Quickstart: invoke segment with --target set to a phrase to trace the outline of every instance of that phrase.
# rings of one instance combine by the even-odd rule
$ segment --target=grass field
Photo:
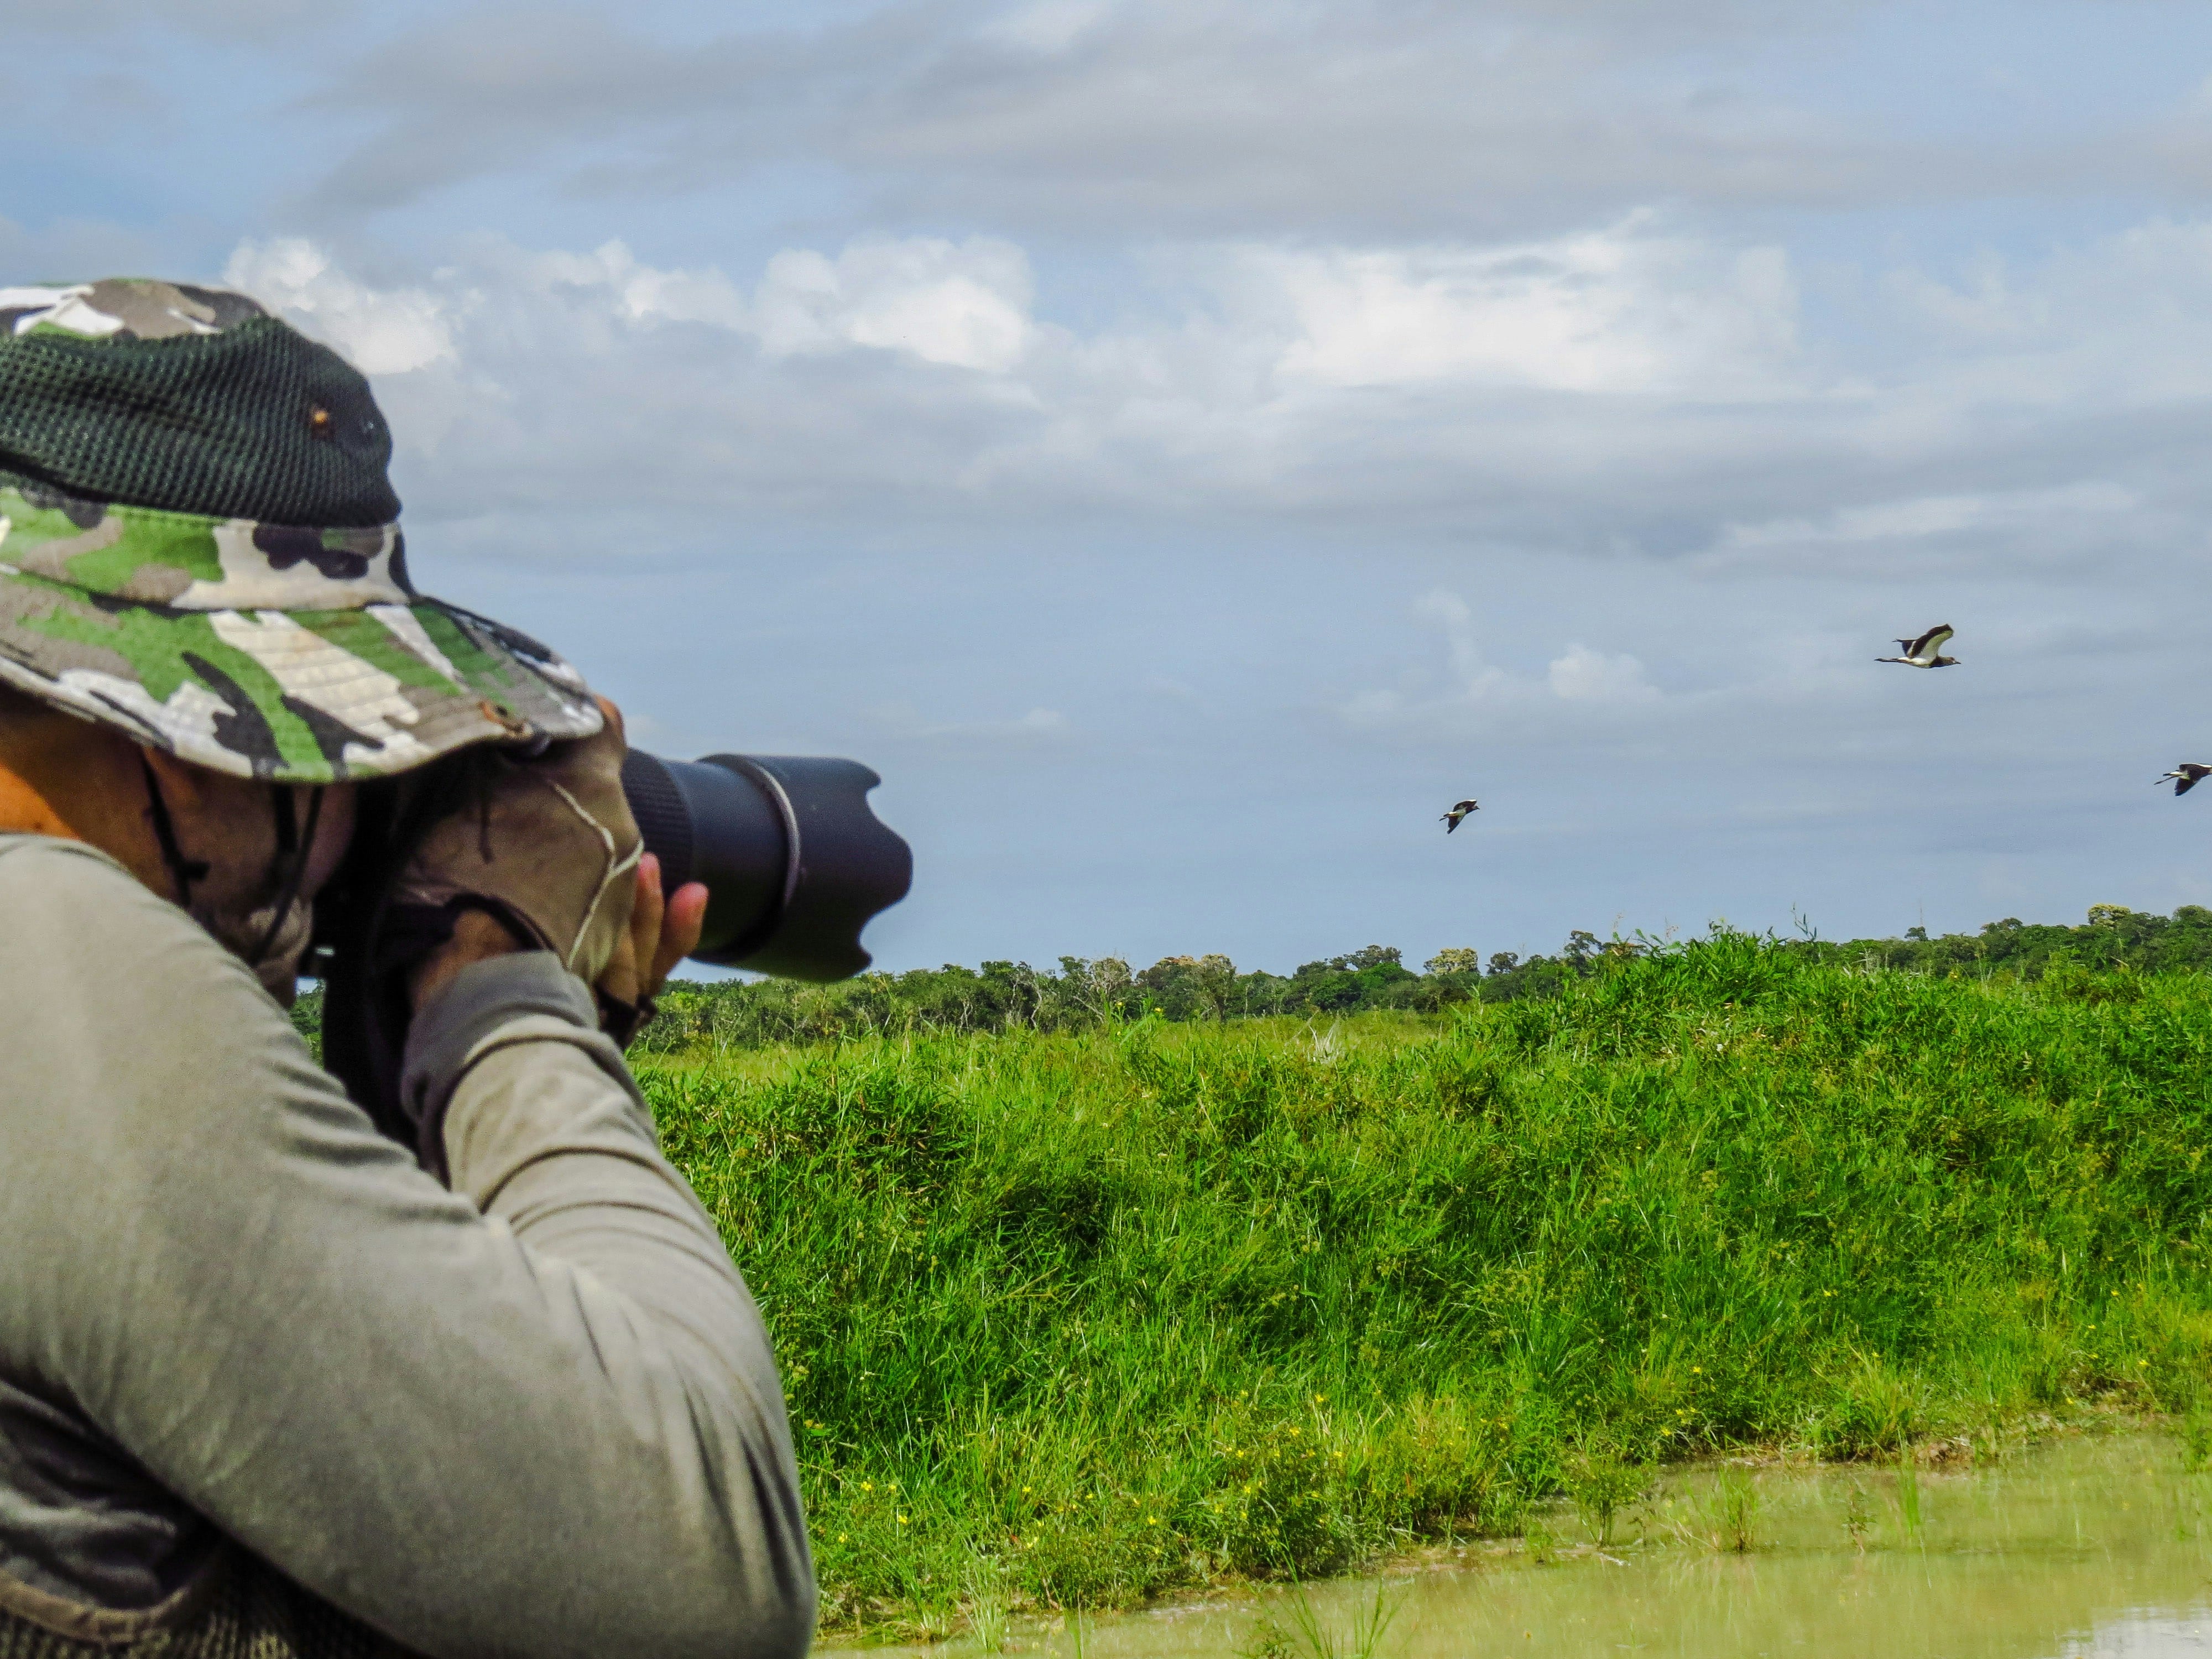
[[[830,1626],[945,1630],[964,1607],[1120,1603],[1230,1575],[1322,1574],[1396,1544],[1513,1530],[1530,1498],[1565,1490],[1595,1515],[1640,1486],[1649,1463],[1744,1443],[1791,1443],[1832,1457],[1875,1455],[1917,1438],[2099,1408],[2196,1411],[2212,1352],[2212,1278],[2204,1267],[2212,978],[2056,969],[2034,986],[1819,966],[1752,939],[1722,937],[1607,968],[1549,1000],[1473,1006],[1443,1016],[1120,1026],[1087,1034],[929,1037],[657,1056],[641,1069],[666,1145],[715,1214],[774,1327],[788,1384]]]

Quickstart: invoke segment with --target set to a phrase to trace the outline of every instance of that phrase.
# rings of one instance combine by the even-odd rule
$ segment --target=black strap
[[[271,797],[276,854],[288,857],[297,850],[300,840],[296,813],[290,788],[281,785],[274,787]],[[312,839],[312,821],[308,836]]]
[[[139,752],[143,779],[148,792],[152,823],[161,855],[178,890],[177,902],[181,908],[190,908],[191,884],[206,878],[212,866],[204,860],[185,860],[181,853],[173,821],[155,773],[143,748]]]
[[[279,785],[274,787],[276,857],[291,859],[272,916],[250,960],[256,967],[265,958],[297,896],[313,845],[325,790],[319,786],[311,790],[304,833],[296,822],[291,786]]]
[[[593,994],[600,1018],[602,1030],[613,1040],[618,1048],[626,1050],[640,1032],[659,1014],[658,1000],[647,996],[633,1004],[623,1001],[605,991],[594,988]]]

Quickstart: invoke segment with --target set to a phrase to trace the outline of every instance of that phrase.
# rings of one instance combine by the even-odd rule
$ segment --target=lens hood
[[[826,981],[848,977],[870,964],[860,936],[870,918],[906,896],[911,882],[912,854],[906,842],[875,817],[866,798],[880,776],[860,762],[832,757],[714,755],[693,762],[672,761],[633,749],[623,762],[623,785],[648,850],[659,857],[666,891],[695,879],[708,885],[711,899],[696,960],[794,978]]]

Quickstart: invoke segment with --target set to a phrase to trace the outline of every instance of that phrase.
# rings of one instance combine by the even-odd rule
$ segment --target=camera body
[[[908,844],[875,817],[866,798],[879,777],[858,762],[825,757],[714,756],[698,762],[671,761],[632,749],[624,760],[622,785],[647,850],[659,856],[667,891],[696,879],[711,892],[697,960],[768,974],[824,981],[850,976],[870,963],[860,936],[870,918],[907,894],[913,865]],[[434,790],[364,792],[355,845],[345,866],[318,904],[316,945],[307,969],[325,981],[322,1060],[387,1137],[412,1146],[418,1131],[399,1097],[404,1045],[411,1015],[406,968],[451,932],[450,915],[391,902],[392,881],[426,821],[449,804]],[[426,1142],[422,1154],[437,1168],[441,1149]]]

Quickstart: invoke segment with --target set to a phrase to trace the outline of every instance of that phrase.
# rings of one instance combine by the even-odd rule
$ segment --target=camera
[[[849,977],[870,964],[860,935],[870,919],[907,895],[913,861],[908,844],[876,817],[866,799],[880,776],[854,760],[816,757],[713,755],[694,762],[669,760],[632,748],[623,763],[622,786],[647,848],[660,860],[664,891],[696,879],[708,887],[710,896],[696,961],[803,980],[830,981]]]

